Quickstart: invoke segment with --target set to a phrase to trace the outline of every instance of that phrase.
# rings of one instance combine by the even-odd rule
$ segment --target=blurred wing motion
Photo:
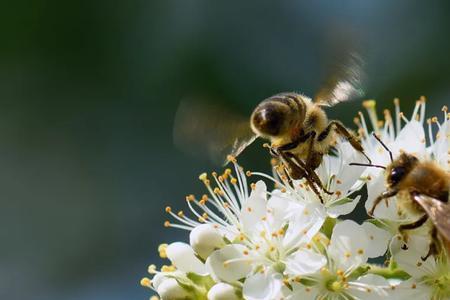
[[[206,156],[213,162],[219,164],[227,164],[227,155],[237,156],[248,146],[255,140],[257,136],[253,132],[250,127],[249,118],[238,115],[222,107],[202,102],[185,100],[181,102],[175,117],[174,130],[174,142],[181,150],[197,156]]]
[[[414,200],[417,201],[426,212],[441,235],[444,238],[448,241],[450,241],[450,206],[448,202],[446,203],[434,198],[422,194],[414,195]]]
[[[319,105],[324,106],[333,106],[341,102],[347,101],[353,98],[363,96],[364,93],[362,88],[363,68],[363,60],[356,54],[348,54],[348,57],[345,62],[336,64],[331,67],[325,82],[314,97],[314,101]]]

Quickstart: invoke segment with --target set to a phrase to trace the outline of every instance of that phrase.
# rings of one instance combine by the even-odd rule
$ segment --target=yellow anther
[[[230,182],[233,184],[237,184],[238,180],[237,179],[233,177],[234,178],[231,178]]]
[[[344,271],[340,269],[339,268],[336,272],[337,275],[339,276],[343,276],[344,275]]]
[[[400,103],[400,102],[399,98],[394,98],[393,102],[394,102],[395,105],[399,105]]]
[[[201,174],[200,173],[199,178],[202,182],[203,181],[207,180],[207,173],[206,172]]]
[[[255,190],[256,188],[256,184],[255,183],[251,183],[250,186],[252,190]]]
[[[220,182],[224,182],[224,177],[222,175],[218,177],[218,179]]]
[[[433,123],[437,123],[438,122],[438,118],[435,116],[436,117],[432,117],[431,120]]]
[[[206,212],[202,214],[202,216],[205,220],[209,218],[208,214]]]
[[[243,252],[244,255],[248,255],[249,253],[249,251],[245,250]]]
[[[252,176],[252,172],[250,171],[246,171],[246,176],[248,177]]]
[[[160,244],[158,247],[159,256],[164,259],[168,258],[167,257],[167,253],[166,252],[168,245],[164,243],[165,244]]]
[[[231,155],[228,155],[227,158],[228,161],[234,163],[238,162],[237,161],[235,157]]]
[[[359,255],[363,255],[364,253],[364,249],[361,248],[357,250],[357,252]]]
[[[220,194],[221,192],[221,188],[220,190],[217,186],[216,188],[213,189],[215,190],[213,190],[215,194]]]
[[[248,207],[246,208],[247,212],[252,212],[252,208],[250,207]]]
[[[171,211],[171,207],[169,206],[168,205],[165,209],[166,213],[170,213]]]
[[[350,258],[351,257],[351,253],[349,252],[347,252],[343,255],[347,258]]]
[[[417,287],[415,283],[414,282],[411,286],[412,289],[416,289],[416,287]]]
[[[426,98],[423,94],[422,96],[420,96],[419,100],[421,103],[425,103],[426,102]]]
[[[153,264],[152,264],[150,265],[149,265],[147,270],[149,274],[155,274],[157,273],[156,268],[157,267]]]
[[[363,102],[363,107],[367,109],[374,108],[376,105],[376,101],[374,100],[370,100],[372,99],[364,101]]]
[[[360,125],[361,123],[360,122],[360,118],[356,117],[355,118],[354,116],[353,121],[356,125]]]
[[[170,266],[166,265],[163,265],[161,268],[161,272],[172,272],[176,271],[176,270],[175,266],[171,265]]]
[[[145,287],[149,287],[150,288],[152,283],[150,279],[146,277],[142,278],[140,282],[141,286]]]
[[[193,194],[189,194],[191,195],[186,196],[186,201],[194,201],[195,200],[195,196]]]
[[[442,108],[443,113],[444,112],[447,112],[448,110],[448,108],[445,104]]]
[[[170,225],[171,225],[169,221],[165,221],[164,223],[164,227],[170,227]]]
[[[180,217],[184,217],[184,212],[182,211],[180,211],[176,214]]]

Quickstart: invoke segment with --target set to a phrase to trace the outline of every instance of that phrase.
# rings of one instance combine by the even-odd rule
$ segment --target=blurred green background
[[[146,299],[151,293],[138,285],[149,263],[158,262],[156,247],[161,242],[188,238],[185,232],[163,229],[164,207],[184,208],[184,195],[203,191],[196,175],[214,167],[206,161],[189,157],[175,148],[172,141],[172,124],[177,105],[183,96],[193,91],[211,92],[239,113],[248,114],[259,101],[277,92],[298,91],[311,95],[321,85],[326,63],[333,54],[329,40],[338,37],[359,45],[365,58],[367,79],[366,98],[377,98],[379,107],[391,107],[392,98],[399,96],[409,111],[420,94],[429,98],[428,114],[436,114],[450,97],[450,5],[448,1],[204,1],[19,1],[2,1],[0,8],[0,299]],[[256,145],[243,155],[242,162],[248,169],[267,169],[265,154]],[[329,115],[351,125],[352,118],[360,108],[360,102],[351,102],[329,110]]]

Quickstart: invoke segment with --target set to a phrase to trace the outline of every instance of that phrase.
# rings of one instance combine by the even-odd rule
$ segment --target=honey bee
[[[307,97],[296,93],[282,93],[273,96],[263,101],[256,107],[251,116],[250,122],[252,130],[257,136],[270,140],[270,147],[272,154],[283,162],[291,179],[306,179],[312,189],[320,196],[316,186],[327,193],[329,193],[322,184],[314,170],[321,164],[324,155],[328,153],[335,140],[337,135],[347,139],[354,149],[362,153],[371,162],[369,158],[365,155],[363,147],[357,139],[340,121],[334,120],[329,121],[326,114],[322,108],[324,106],[332,106],[337,103],[348,100],[348,98],[335,99],[335,97],[319,98],[314,101]]]
[[[424,262],[430,255],[437,254],[438,250],[438,235],[446,245],[450,245],[450,208],[449,199],[450,177],[449,173],[444,170],[434,162],[430,161],[422,161],[410,154],[403,152],[398,158],[394,159],[392,153],[384,143],[375,135],[374,136],[388,152],[392,162],[386,167],[368,164],[368,166],[377,167],[385,169],[387,190],[376,198],[373,205],[368,214],[372,216],[378,204],[383,200],[388,201],[389,197],[397,196],[398,205],[401,210],[418,217],[417,221],[409,224],[403,224],[399,226],[399,231],[401,232],[418,228],[430,220],[432,224],[431,237],[431,241],[428,253],[422,259]],[[364,165],[354,163],[351,165]]]
[[[344,66],[336,67],[313,99],[295,92],[279,93],[264,100],[257,105],[250,117],[241,117],[222,109],[206,104],[201,104],[190,101],[183,102],[177,113],[174,132],[175,142],[180,148],[193,147],[190,152],[197,153],[206,151],[210,157],[218,157],[221,161],[229,155],[236,157],[258,137],[268,140],[271,154],[281,161],[285,171],[291,181],[305,178],[308,184],[323,202],[321,191],[331,194],[323,185],[315,170],[321,163],[323,156],[327,154],[339,135],[348,140],[355,150],[361,153],[370,161],[356,137],[339,121],[328,119],[323,107],[330,107],[341,102],[347,101],[356,95],[361,95],[361,61],[358,56],[352,54]]]

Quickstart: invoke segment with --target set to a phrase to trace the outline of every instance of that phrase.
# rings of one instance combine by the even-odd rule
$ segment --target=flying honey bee
[[[175,119],[175,128],[174,133],[175,143],[182,148],[191,147],[190,152],[199,153],[205,152],[212,158],[218,158],[223,162],[228,155],[236,157],[258,137],[269,140],[271,154],[281,161],[291,180],[295,180],[305,178],[309,186],[322,200],[321,191],[331,194],[323,185],[315,170],[321,163],[324,155],[328,153],[339,135],[348,140],[355,150],[363,154],[370,162],[357,138],[338,120],[329,120],[323,108],[332,106],[351,99],[356,95],[361,95],[361,59],[355,55],[351,55],[345,65],[341,65],[335,68],[322,87],[313,99],[295,92],[279,93],[264,100],[257,105],[250,117],[241,117],[224,109],[220,109],[213,106],[188,101],[181,103]]]
[[[431,241],[428,253],[422,259],[424,262],[430,255],[437,254],[438,250],[439,236],[445,244],[450,245],[450,207],[449,200],[450,174],[444,170],[435,163],[431,161],[422,161],[410,154],[402,152],[399,157],[394,160],[392,153],[384,143],[375,135],[374,136],[387,151],[390,154],[391,162],[387,167],[376,165],[366,164],[369,166],[381,168],[385,169],[387,190],[376,198],[372,207],[367,213],[372,216],[378,204],[384,200],[387,201],[390,197],[397,196],[398,205],[401,210],[418,217],[417,221],[409,224],[403,224],[399,226],[399,232],[418,228],[426,223],[430,219],[432,224],[431,237]],[[354,163],[351,165],[366,165],[364,164]]]

